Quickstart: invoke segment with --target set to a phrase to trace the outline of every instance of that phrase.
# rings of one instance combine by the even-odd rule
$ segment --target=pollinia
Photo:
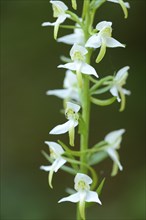
[[[92,103],[98,106],[107,106],[112,104],[117,101],[120,106],[119,110],[123,111],[125,107],[125,96],[130,95],[130,91],[123,88],[126,82],[128,75],[129,66],[123,67],[113,74],[103,77],[101,73],[97,73],[96,69],[91,64],[91,60],[92,54],[98,53],[95,62],[98,69],[98,62],[104,62],[104,57],[108,48],[114,48],[118,47],[125,48],[125,45],[117,40],[113,36],[112,21],[97,21],[95,17],[96,12],[102,5],[115,3],[115,7],[120,6],[123,11],[125,19],[128,17],[128,13],[129,3],[122,0],[68,0],[71,10],[68,7],[63,1],[57,1],[53,0],[49,2],[52,5],[54,22],[44,22],[42,26],[54,26],[54,38],[57,42],[70,45],[69,57],[61,56],[61,64],[57,67],[65,69],[65,76],[62,89],[48,90],[46,95],[54,95],[63,100],[63,111],[65,118],[63,123],[54,127],[50,132],[51,135],[55,135],[68,133],[69,139],[68,143],[64,143],[60,140],[56,142],[48,141],[44,143],[49,147],[50,155],[43,151],[42,152],[50,165],[39,167],[43,170],[48,172],[48,178],[49,186],[53,189],[53,175],[60,169],[71,175],[74,180],[74,189],[69,188],[68,193],[69,195],[59,200],[59,203],[64,202],[70,202],[77,203],[77,212],[76,216],[77,220],[86,220],[86,208],[96,203],[101,204],[99,197],[104,184],[104,179],[98,182],[97,174],[95,170],[97,164],[109,157],[113,162],[113,167],[111,172],[111,176],[115,176],[119,170],[123,170],[119,157],[118,150],[120,146],[125,129],[120,129],[113,131],[106,135],[103,140],[90,147],[89,134],[90,111]],[[65,28],[73,31],[71,34],[59,37],[59,28]],[[100,95],[108,92],[111,97],[107,99],[100,99]],[[76,14],[79,2],[82,3],[82,11],[80,15]],[[77,145],[75,139],[77,131],[78,129],[79,139]],[[73,25],[67,24],[62,24],[68,20],[72,20]],[[96,23],[95,27],[92,25]]]

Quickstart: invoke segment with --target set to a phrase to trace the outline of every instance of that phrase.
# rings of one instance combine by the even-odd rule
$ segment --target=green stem
[[[86,75],[84,75],[83,78],[84,84],[83,88],[84,88],[82,92],[82,117],[85,123],[85,131],[82,135],[81,133],[80,146],[80,150],[81,152],[87,150],[88,148],[89,132],[90,114],[90,93],[89,88],[90,90],[90,84],[89,77]],[[89,37],[90,36],[89,31],[91,29],[92,25],[90,18],[89,7],[90,1],[88,0],[84,0],[83,14],[84,16],[85,11],[87,12],[85,15],[85,28],[84,33],[86,41]],[[91,51],[89,48],[86,58],[86,63],[90,64]],[[82,163],[86,163],[87,161],[87,159],[86,154],[82,154],[80,160]],[[87,174],[87,168],[81,164],[80,171],[86,174]]]

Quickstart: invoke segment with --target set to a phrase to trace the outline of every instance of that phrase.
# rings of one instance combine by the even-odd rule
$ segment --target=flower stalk
[[[117,73],[102,77],[102,74],[97,74],[98,63],[103,62],[106,55],[108,47],[113,48],[120,47],[125,49],[125,45],[121,43],[112,37],[112,21],[99,21],[94,28],[96,13],[100,7],[109,2],[116,3],[120,5],[124,13],[124,17],[128,18],[128,9],[130,5],[122,0],[84,0],[80,16],[76,13],[78,8],[78,0],[71,0],[71,8],[74,12],[73,13],[63,1],[50,0],[53,11],[53,15],[56,20],[55,22],[44,22],[42,26],[54,26],[54,39],[59,43],[64,43],[71,46],[69,53],[70,57],[61,56],[62,64],[58,65],[58,68],[66,69],[66,72],[63,84],[63,89],[47,90],[46,95],[53,95],[63,100],[63,112],[67,121],[64,123],[56,126],[50,131],[49,135],[55,135],[68,133],[69,139],[67,144],[58,139],[58,143],[50,141],[45,142],[49,147],[50,155],[42,150],[42,153],[50,164],[39,167],[48,173],[48,178],[49,186],[53,189],[53,179],[55,179],[55,174],[60,169],[74,176],[74,190],[70,190],[71,194],[59,200],[59,203],[68,201],[70,202],[77,203],[76,220],[86,220],[86,208],[95,203],[101,204],[99,197],[105,181],[105,177],[99,185],[98,179],[98,175],[93,166],[97,165],[108,157],[112,159],[113,165],[111,176],[115,176],[118,172],[123,170],[118,151],[120,147],[122,139],[125,129],[121,129],[111,132],[102,140],[90,147],[89,129],[90,131],[91,104],[104,107],[111,105],[116,101],[120,103],[120,113],[125,109],[126,99],[125,95],[130,95],[130,91],[122,87],[126,84],[128,74],[129,66],[122,67]],[[59,28],[73,30],[73,33],[65,36],[58,37],[59,33]],[[96,70],[92,65],[92,55],[97,48],[98,54],[95,60]],[[76,137],[76,129],[78,129],[79,139],[77,147]],[[71,20],[75,24],[62,24],[67,20]],[[100,95],[105,95],[105,98],[101,98]]]

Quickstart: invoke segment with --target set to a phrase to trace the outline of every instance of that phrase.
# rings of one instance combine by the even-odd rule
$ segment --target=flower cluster
[[[51,135],[69,134],[69,143],[66,144],[61,141],[56,142],[48,141],[44,141],[48,146],[50,151],[50,155],[43,151],[44,156],[52,164],[50,165],[41,166],[40,169],[48,172],[48,179],[50,187],[53,188],[52,182],[53,174],[61,169],[73,175],[74,175],[75,191],[70,195],[58,201],[61,202],[69,201],[75,203],[79,203],[79,214],[78,219],[82,219],[85,220],[85,214],[86,202],[93,202],[101,204],[98,194],[100,194],[103,186],[104,180],[99,184],[97,180],[97,175],[95,169],[91,166],[97,164],[109,156],[113,161],[113,168],[111,174],[113,176],[117,175],[118,169],[122,172],[123,168],[120,161],[118,151],[117,151],[120,147],[122,139],[125,129],[121,129],[113,131],[106,135],[104,139],[92,146],[89,145],[89,132],[90,110],[91,103],[100,106],[106,106],[110,105],[116,101],[120,104],[120,112],[125,109],[126,100],[125,95],[130,95],[130,91],[122,87],[126,84],[126,81],[128,76],[129,66],[125,66],[112,75],[109,75],[102,78],[102,74],[97,72],[94,66],[91,65],[91,59],[92,55],[96,49],[99,50],[96,60],[96,65],[104,59],[107,48],[114,48],[118,47],[125,48],[125,44],[121,43],[113,37],[112,21],[103,21],[97,22],[95,28],[93,26],[95,14],[98,8],[107,2],[119,3],[124,13],[124,17],[127,18],[128,14],[129,3],[122,0],[103,0],[99,1],[91,0],[84,0],[82,15],[80,16],[69,10],[67,5],[64,2],[60,1],[51,0],[53,15],[56,19],[54,23],[48,22],[44,22],[41,26],[54,26],[54,38],[57,42],[64,43],[71,46],[69,54],[71,58],[63,57],[62,60],[63,64],[58,65],[58,68],[66,69],[65,76],[63,83],[63,89],[47,90],[46,95],[54,95],[63,100],[63,111],[67,121],[53,128],[49,133]],[[60,37],[58,37],[59,28],[64,28],[73,29],[73,33]],[[62,24],[67,18],[75,23],[73,25],[64,25]],[[73,9],[76,10],[78,6],[76,0],[71,0]],[[80,143],[76,144],[76,129],[78,129],[78,133],[80,137]],[[102,94],[107,94],[111,98],[104,99],[98,98]],[[101,160],[100,154],[104,155]]]

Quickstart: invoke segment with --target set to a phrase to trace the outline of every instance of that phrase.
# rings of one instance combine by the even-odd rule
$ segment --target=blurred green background
[[[65,121],[64,116],[59,113],[62,104],[61,100],[54,97],[49,97],[44,94],[48,89],[61,88],[64,75],[64,70],[57,69],[57,65],[61,63],[59,56],[63,54],[67,55],[70,47],[63,44],[57,44],[53,38],[53,29],[48,27],[41,27],[41,23],[45,21],[53,21],[52,14],[52,8],[48,1],[35,0],[15,1],[1,1],[1,220],[75,220],[75,205],[71,203],[56,204],[58,200],[66,195],[65,190],[67,186],[73,187],[73,178],[60,171],[54,177],[53,181],[54,189],[50,189],[47,182],[47,173],[39,170],[40,165],[48,163],[41,154],[41,150],[48,150],[44,143],[45,140],[49,140],[56,141],[58,137],[49,135],[49,131],[56,125]],[[113,23],[113,36],[121,42],[127,45],[126,49],[108,49],[104,60],[98,65],[97,69],[100,76],[110,74],[127,65],[131,66],[129,77],[126,86],[126,88],[132,91],[132,95],[127,98],[127,104],[126,109],[123,113],[119,113],[117,103],[105,108],[93,106],[92,111],[90,138],[90,144],[93,144],[103,139],[106,134],[111,131],[122,128],[126,129],[120,152],[121,161],[124,167],[124,171],[119,173],[115,178],[110,178],[110,173],[112,166],[112,161],[108,159],[97,166],[97,171],[100,175],[100,178],[106,177],[106,181],[102,195],[100,196],[103,206],[96,205],[89,209],[87,215],[90,220],[145,220],[145,214],[145,104],[145,16],[146,10],[145,0],[130,0],[131,7],[128,20],[124,20],[121,8],[117,4],[109,3],[104,4],[99,10],[96,16],[95,24],[103,20],[111,20]],[[68,139],[67,135],[63,135],[59,137],[67,143]],[[60,30],[59,35],[61,36],[69,32]],[[70,6],[70,0],[66,1]],[[93,59],[97,56],[95,52]],[[78,1],[82,4],[82,0]]]

